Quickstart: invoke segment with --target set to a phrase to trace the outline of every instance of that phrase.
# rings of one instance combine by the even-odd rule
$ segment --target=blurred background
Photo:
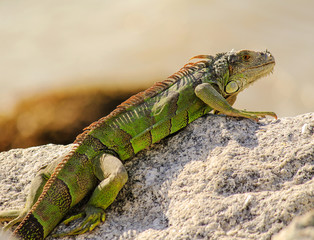
[[[276,62],[275,70],[273,74],[257,82],[251,87],[239,95],[235,107],[250,110],[276,112],[280,118],[313,111],[314,107],[314,82],[313,78],[314,62],[314,1],[310,0],[291,1],[287,0],[236,0],[196,0],[192,1],[184,0],[103,0],[49,1],[31,0],[27,1],[11,0],[1,0],[0,6],[0,113],[2,117],[0,131],[9,137],[1,141],[5,150],[14,147],[27,147],[31,141],[28,137],[39,129],[44,130],[62,120],[68,119],[67,124],[61,126],[56,133],[44,133],[50,136],[45,141],[34,142],[30,145],[44,144],[48,142],[67,143],[73,140],[61,141],[54,141],[51,135],[59,135],[79,118],[78,111],[81,118],[89,114],[86,109],[93,108],[95,95],[100,102],[95,111],[104,116],[120,102],[137,91],[150,86],[154,81],[161,81],[181,68],[192,56],[200,54],[214,54],[235,49],[268,50],[275,56]],[[109,104],[113,106],[105,110],[99,110],[103,104]],[[74,130],[74,136],[81,131],[81,125]],[[108,98],[112,99],[114,103],[108,103]],[[15,140],[21,144],[12,145]],[[90,102],[79,103],[82,99]],[[93,121],[100,117],[96,114]],[[89,123],[89,119],[81,124]],[[76,104],[80,106],[71,107]]]

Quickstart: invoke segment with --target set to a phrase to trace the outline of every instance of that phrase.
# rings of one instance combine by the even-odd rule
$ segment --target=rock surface
[[[314,209],[306,214],[296,217],[289,225],[289,226],[284,229],[278,234],[274,236],[273,240],[313,240],[314,238]]]
[[[182,131],[156,144],[147,151],[140,152],[136,158],[126,162],[126,167],[129,173],[129,180],[114,203],[107,209],[106,221],[90,233],[75,237],[75,239],[215,239],[223,240],[252,239],[269,239],[292,221],[294,217],[310,212],[314,205],[314,112],[303,115],[275,120],[266,119],[256,123],[249,120],[209,115],[197,120]],[[71,146],[47,145],[25,149],[17,149],[0,153],[0,210],[22,207],[32,178],[40,167],[65,154],[70,150]],[[66,226],[58,226],[55,231],[60,231]]]

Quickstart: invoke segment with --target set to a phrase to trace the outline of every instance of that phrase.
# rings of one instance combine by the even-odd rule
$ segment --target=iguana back
[[[86,138],[95,138],[99,140],[109,152],[113,152],[117,154],[121,160],[128,159],[141,150],[188,125],[191,122],[211,110],[211,108],[194,95],[194,88],[210,76],[206,66],[208,62],[202,61],[194,64],[189,64],[163,82],[159,82],[147,90],[132,97],[120,105],[111,114],[86,128],[84,133],[77,138],[77,142],[83,143]]]

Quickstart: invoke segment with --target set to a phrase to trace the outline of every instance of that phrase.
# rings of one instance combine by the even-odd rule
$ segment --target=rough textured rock
[[[284,229],[278,234],[274,236],[273,240],[313,240],[314,238],[314,210],[313,210],[308,213],[304,215],[296,217],[289,225],[289,226]]]
[[[225,239],[268,239],[290,223],[294,217],[309,212],[314,205],[314,113],[309,113],[299,116],[274,120],[267,119],[256,123],[249,120],[209,115],[197,120],[189,126],[175,135],[164,140],[149,149],[138,154],[136,158],[126,162],[126,166],[129,173],[129,181],[120,193],[116,201],[108,208],[106,221],[92,232],[76,237],[75,239]],[[32,179],[39,168],[52,160],[65,154],[71,146],[46,145],[27,149],[18,149],[0,153],[0,209],[22,207]],[[59,226],[55,231],[59,231],[65,226]]]

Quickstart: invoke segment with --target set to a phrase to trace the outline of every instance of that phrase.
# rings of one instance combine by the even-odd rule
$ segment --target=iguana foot
[[[74,215],[63,221],[64,224],[67,225],[71,222],[75,220],[80,218],[84,218],[79,225],[73,229],[53,235],[53,237],[62,237],[70,235],[75,235],[82,234],[88,231],[91,231],[102,222],[105,221],[105,214],[103,209],[97,207],[91,206],[86,206],[84,210],[81,213]]]
[[[21,210],[9,210],[7,211],[0,211],[0,222],[10,221],[16,218],[20,215]]]
[[[270,116],[275,118],[276,119],[277,119],[277,115],[273,112],[254,112],[242,110],[239,110],[240,114],[240,116],[247,118],[248,118],[257,122],[258,122],[259,118],[265,118],[266,116]]]
[[[8,210],[10,211],[6,211],[0,212],[0,222],[9,221],[9,223],[5,225],[3,229],[6,231],[8,230],[14,225],[21,222],[24,218],[26,215],[28,213],[20,210]]]

